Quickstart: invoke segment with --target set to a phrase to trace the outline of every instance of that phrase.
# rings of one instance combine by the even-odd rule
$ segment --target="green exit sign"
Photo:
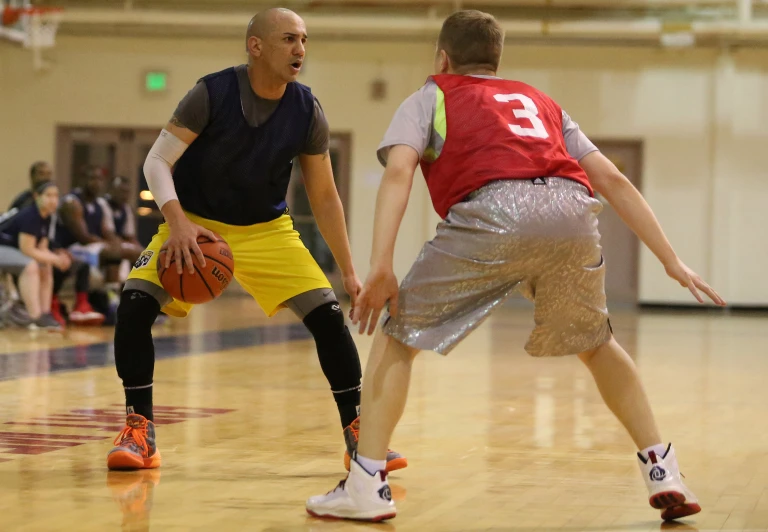
[[[152,71],[154,72],[147,72],[145,76],[145,89],[149,92],[162,92],[167,90],[167,72]]]

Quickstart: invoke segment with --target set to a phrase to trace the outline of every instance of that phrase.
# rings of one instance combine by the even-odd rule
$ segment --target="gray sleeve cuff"
[[[389,152],[394,146],[401,145],[405,145],[413,148],[420,156],[423,156],[423,148],[418,144],[406,139],[399,140],[395,139],[388,139],[380,145],[377,150],[377,156],[381,165],[386,167]]]
[[[428,147],[431,133],[436,94],[436,87],[433,83],[432,86],[427,85],[413,94],[402,103],[396,112],[384,137],[378,148],[377,153],[380,163],[385,166],[390,147],[397,145],[408,145],[418,152],[420,159]]]
[[[563,110],[562,115],[563,126],[562,131],[568,153],[572,157],[578,161],[590,153],[599,150],[580,129],[579,125]]]

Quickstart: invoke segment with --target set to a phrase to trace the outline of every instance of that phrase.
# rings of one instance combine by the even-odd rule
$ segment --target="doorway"
[[[143,171],[144,161],[152,146],[160,133],[160,129],[142,128],[59,126],[57,130],[57,142],[55,167],[57,182],[65,193],[84,185],[81,181],[83,168],[88,165],[99,166],[106,174],[109,182],[116,176],[127,177],[131,190],[131,206],[136,210],[137,237],[142,244],[147,245],[163,219],[160,211],[149,194]]]
[[[607,264],[605,288],[609,306],[635,306],[638,300],[639,286],[639,240],[602,196],[596,192],[596,197],[605,205],[599,217],[599,228],[603,255]],[[636,188],[641,189],[643,150],[642,141],[609,140],[592,140],[607,158],[611,160]]]

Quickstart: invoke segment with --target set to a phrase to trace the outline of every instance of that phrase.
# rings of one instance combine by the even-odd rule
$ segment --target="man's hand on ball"
[[[213,241],[217,240],[214,233],[195,223],[186,218],[184,218],[170,227],[170,236],[161,249],[167,251],[165,259],[165,266],[167,269],[174,258],[176,262],[176,269],[178,274],[183,274],[183,265],[186,265],[189,273],[194,275],[195,269],[192,260],[192,253],[195,256],[200,267],[205,267],[206,263],[202,252],[199,247],[197,240],[198,236],[203,236]]]

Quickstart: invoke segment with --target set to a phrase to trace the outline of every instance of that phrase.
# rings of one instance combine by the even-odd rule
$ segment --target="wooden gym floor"
[[[287,311],[268,322],[251,300],[233,296],[196,309],[188,320],[174,320],[154,331],[159,338],[154,391],[159,440],[165,464],[157,471],[107,474],[104,457],[122,424],[122,391],[113,366],[110,328],[73,330],[64,335],[0,330],[0,531],[118,530],[297,531],[376,530],[423,531],[634,530],[768,530],[768,384],[768,332],[765,316],[694,313],[617,313],[612,320],[617,337],[638,362],[665,436],[675,443],[686,480],[702,501],[703,512],[674,526],[663,525],[648,503],[629,439],[602,403],[588,373],[575,358],[534,360],[521,350],[532,320],[527,310],[502,310],[445,360],[429,352],[417,360],[408,408],[392,444],[409,458],[411,467],[390,477],[400,516],[381,526],[313,520],[304,513],[304,498],[330,490],[343,476],[341,427],[310,338]],[[371,340],[356,336],[365,358]]]

